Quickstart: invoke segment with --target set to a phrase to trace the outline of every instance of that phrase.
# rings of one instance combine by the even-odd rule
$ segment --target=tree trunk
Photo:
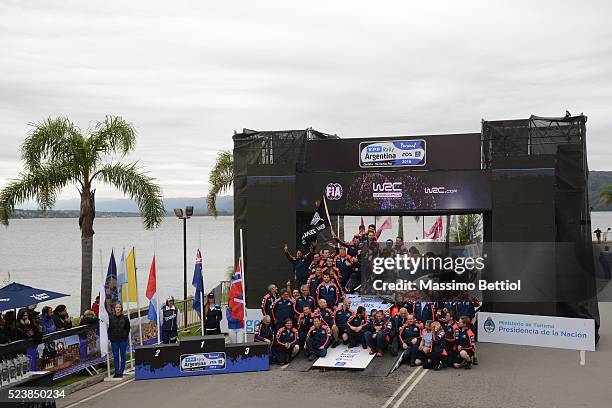
[[[398,218],[398,236],[402,238],[403,240],[404,236],[404,231],[403,216],[400,215]]]
[[[344,215],[340,215],[339,217],[338,236],[341,240],[344,240]]]
[[[81,193],[81,200],[79,222],[79,226],[81,230],[81,244],[82,254],[81,277],[81,314],[87,309],[91,308],[92,300],[92,277],[93,255],[93,234],[94,236],[93,224],[95,216],[95,190],[91,191],[87,186]]]

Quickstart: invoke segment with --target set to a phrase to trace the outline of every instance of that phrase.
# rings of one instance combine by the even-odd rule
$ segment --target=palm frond
[[[113,186],[117,188],[132,199],[137,202],[142,216],[144,225],[146,229],[151,229],[157,227],[161,222],[165,215],[165,211],[162,199],[162,192],[160,187],[155,183],[155,179],[147,175],[137,167],[137,163],[116,163],[104,165],[96,174],[94,178],[98,178],[103,182]]]
[[[65,161],[69,160],[70,156],[74,154],[74,140],[82,137],[78,128],[66,118],[60,117],[58,118],[48,118],[38,123],[30,123],[33,129],[22,145],[22,157],[27,170],[33,170],[41,166],[42,161],[52,161],[56,160]]]
[[[136,133],[133,126],[121,117],[117,116],[107,116],[104,121],[98,123],[88,139],[88,143],[90,146],[90,150],[99,154],[117,153],[124,155],[133,150],[136,142]]]
[[[46,210],[52,208],[55,203],[59,191],[74,179],[72,169],[68,166],[56,162],[52,162],[29,172],[20,174],[19,178],[11,181],[0,191],[0,223],[8,226],[9,220],[16,205],[32,199],[36,199],[41,209]]]
[[[216,199],[219,193],[221,193],[227,190],[232,186],[234,178],[233,165],[233,154],[229,151],[221,151],[218,155],[214,166],[209,175],[209,181],[210,187],[207,198],[207,204],[209,213],[216,217],[218,213],[216,206]]]

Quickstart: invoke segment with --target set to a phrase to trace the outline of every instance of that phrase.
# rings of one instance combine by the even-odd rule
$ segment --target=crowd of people
[[[280,289],[274,284],[270,284],[261,304],[262,318],[254,340],[269,343],[271,361],[280,364],[286,364],[302,350],[309,360],[327,356],[327,349],[343,345],[368,349],[370,354],[380,357],[389,352],[395,356],[402,354],[402,363],[436,369],[450,367],[470,369],[476,362],[476,312],[480,305],[478,300],[466,293],[455,293],[451,296],[437,296],[433,293],[421,291],[416,292],[396,293],[392,301],[379,310],[366,310],[362,305],[353,310],[349,294],[359,293],[361,282],[361,265],[364,259],[371,260],[373,256],[392,256],[411,252],[411,248],[407,248],[401,237],[379,245],[374,225],[362,227],[349,244],[333,235],[339,246],[328,245],[316,252],[312,244],[306,254],[298,250],[295,255],[291,255],[286,244],[283,250],[293,267],[293,280],[299,289],[291,290],[291,278],[287,283],[287,287]]]
[[[25,308],[22,308],[16,311],[10,310],[0,315],[0,344],[4,344],[15,341],[22,340],[31,340],[37,343],[41,343],[44,335],[58,331],[68,329],[73,327],[73,322],[65,305],[59,305],[54,308],[45,305],[40,312],[37,310],[38,306],[36,303]],[[97,323],[97,318],[95,314],[92,310],[87,310],[79,320],[79,325]]]

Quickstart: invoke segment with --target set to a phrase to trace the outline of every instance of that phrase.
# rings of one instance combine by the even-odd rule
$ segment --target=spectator
[[[15,312],[11,310],[5,313],[4,318],[4,335],[11,341],[15,341],[17,337],[16,328],[16,319]]]
[[[31,328],[33,332],[32,340],[37,344],[42,343],[43,333],[43,328],[40,322],[40,312],[34,311],[30,311],[30,322]]]
[[[40,313],[36,311],[38,304],[32,304],[34,305],[30,305],[27,307],[28,317],[31,321],[32,319],[32,315],[33,317],[34,313]]]
[[[18,311],[17,317],[16,328],[16,340],[31,339],[34,335],[28,316],[28,310],[25,308],[23,308]]]
[[[43,330],[43,334],[47,334],[55,332],[57,330],[54,322],[53,315],[53,309],[49,306],[45,306],[42,310],[42,315],[41,322]]]
[[[57,331],[72,328],[72,323],[67,311],[66,305],[58,305],[53,312],[53,320]]]
[[[79,325],[89,325],[96,324],[100,321],[99,320],[97,316],[93,310],[89,309],[87,309],[83,314],[83,315],[80,320]]]
[[[243,337],[244,330],[243,329],[243,321],[232,318],[230,311],[230,307],[227,305],[226,312],[226,316],[228,323],[228,329],[230,341],[232,343],[240,343],[244,342]]]
[[[10,342],[10,339],[6,336],[4,331],[5,323],[4,319],[3,319],[1,313],[0,316],[0,344],[6,344]]]
[[[94,302],[92,305],[91,310],[96,314],[94,315],[99,316],[100,298],[99,294],[98,297],[97,295]]]
[[[123,309],[121,303],[116,303],[113,309],[113,314],[109,318],[108,337],[110,341],[114,358],[115,370],[114,378],[122,378],[126,363],[126,355],[128,342],[128,338],[130,331],[130,323],[128,318],[123,313]]]
[[[598,228],[592,233],[594,233],[598,244],[600,244],[601,243],[602,231]]]

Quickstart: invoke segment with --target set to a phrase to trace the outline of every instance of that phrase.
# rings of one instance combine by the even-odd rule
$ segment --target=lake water
[[[76,314],[79,308],[81,246],[77,219],[31,219],[26,220],[12,220],[9,228],[0,228],[0,284],[8,283],[8,273],[11,281],[69,294],[67,298],[48,303],[51,307],[64,302],[72,314]],[[106,273],[111,250],[115,249],[117,264],[123,248],[135,247],[139,289],[141,305],[146,305],[144,294],[152,257],[155,251],[157,262],[158,287],[162,298],[171,295],[182,299],[183,287],[183,237],[182,222],[169,216],[156,231],[144,231],[140,218],[99,218],[95,220],[94,253],[94,293],[100,285],[102,273]],[[204,273],[206,289],[211,289],[227,276],[227,270],[233,266],[233,216],[215,218],[209,217],[194,217],[188,221],[187,236],[188,271],[188,293],[193,294],[191,283],[196,249],[201,248],[204,259]],[[612,225],[612,212],[593,212],[592,217],[592,227],[604,230]],[[406,237],[420,236],[422,227],[411,217],[405,217],[404,228]],[[345,229],[347,236],[357,231],[360,217],[345,217]],[[394,238],[397,234],[397,218],[393,216],[393,228],[382,233],[380,240]],[[434,221],[435,217],[424,217],[427,230]],[[373,223],[374,217],[363,217],[366,224]],[[102,265],[100,259],[100,251],[102,251]],[[378,225],[384,220],[379,218]]]

